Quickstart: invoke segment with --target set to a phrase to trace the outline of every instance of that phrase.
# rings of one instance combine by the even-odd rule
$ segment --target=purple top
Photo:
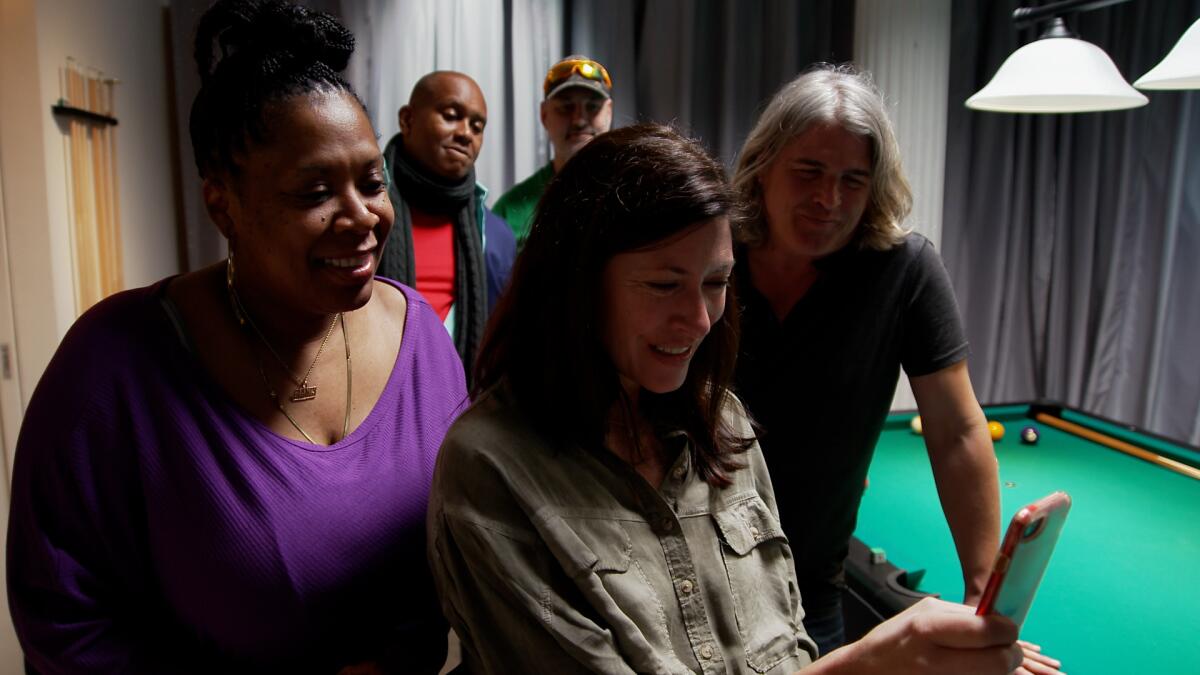
[[[18,441],[8,539],[8,591],[12,615],[28,661],[41,673],[300,671],[327,672],[357,660],[400,658],[407,673],[428,661],[435,673],[445,656],[445,630],[425,557],[425,513],[437,450],[448,427],[467,403],[462,366],[443,324],[417,292],[396,283],[408,301],[405,333],[394,369],[374,409],[357,429],[333,446],[317,446],[281,437],[244,412],[218,387],[186,345],[165,308],[165,282],[109,297],[82,316],[68,333],[33,394]]]

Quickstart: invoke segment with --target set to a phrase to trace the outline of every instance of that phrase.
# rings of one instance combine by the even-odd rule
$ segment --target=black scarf
[[[410,207],[433,215],[448,216],[452,222],[455,260],[455,293],[454,302],[455,326],[454,343],[467,372],[468,381],[487,318],[487,282],[481,230],[478,223],[475,174],[473,169],[458,183],[449,183],[429,175],[407,157],[402,145],[401,134],[396,134],[384,149],[384,157],[391,176],[388,192],[395,210],[396,218],[379,263],[378,274],[401,282],[415,288],[415,265],[412,238],[412,221]]]

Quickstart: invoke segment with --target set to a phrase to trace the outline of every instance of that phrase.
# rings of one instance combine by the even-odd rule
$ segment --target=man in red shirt
[[[483,142],[488,107],[478,84],[466,74],[438,70],[419,79],[407,104],[398,111],[400,132],[389,141],[383,153],[391,178],[388,192],[396,211],[396,223],[389,235],[378,273],[417,288],[442,318],[469,373],[490,310],[505,285],[515,254],[515,238],[505,222],[485,207],[486,188],[475,181],[474,165]]]

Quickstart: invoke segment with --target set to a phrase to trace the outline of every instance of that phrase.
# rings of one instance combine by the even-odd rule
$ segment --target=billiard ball
[[[988,421],[988,428],[993,441],[1000,441],[1003,437],[1005,433],[1005,428],[1001,423],[994,421]]]
[[[921,416],[917,415],[911,419],[910,425],[911,429],[914,434],[921,435],[923,431]]]
[[[1037,443],[1039,439],[1039,433],[1037,428],[1033,426],[1025,426],[1020,433],[1020,438],[1022,443],[1031,445]]]

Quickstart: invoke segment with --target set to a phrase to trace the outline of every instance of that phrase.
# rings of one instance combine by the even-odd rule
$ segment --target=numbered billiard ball
[[[911,419],[910,426],[913,433],[919,435],[923,433],[922,421],[920,416],[916,415]]]
[[[1021,430],[1020,435],[1021,441],[1022,443],[1031,445],[1037,443],[1039,439],[1039,433],[1037,428],[1033,426],[1026,426]]]
[[[1000,441],[1003,437],[1005,433],[1005,428],[1001,423],[994,421],[989,421],[988,424],[990,435],[993,441]]]

